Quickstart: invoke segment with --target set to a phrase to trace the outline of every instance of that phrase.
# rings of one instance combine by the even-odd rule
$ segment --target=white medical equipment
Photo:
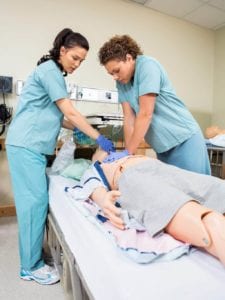
[[[91,101],[97,102],[114,103],[118,103],[118,92],[115,90],[108,90],[100,89],[89,87],[84,87],[78,86],[75,84],[67,82],[67,90],[70,95],[70,99],[72,100]]]
[[[116,91],[100,89],[85,87],[77,87],[77,91],[76,98],[78,100],[93,101],[97,102],[114,103],[118,103],[118,92]]]
[[[103,134],[114,142],[116,142],[119,140],[123,141],[123,129],[122,131],[123,123],[123,117],[121,114],[117,113],[105,113],[103,114],[99,114],[87,115],[86,117],[90,124],[95,127]]]
[[[122,135],[123,117],[121,114],[117,113],[106,113],[102,114],[91,114],[86,116],[87,119],[91,125],[95,127],[103,134],[115,141],[115,137],[119,138],[117,137],[118,134]]]
[[[123,124],[123,115],[118,113],[106,113],[102,114],[91,114],[86,116],[86,117],[90,123],[90,124],[99,126],[99,127],[108,125],[117,126],[122,126]]]

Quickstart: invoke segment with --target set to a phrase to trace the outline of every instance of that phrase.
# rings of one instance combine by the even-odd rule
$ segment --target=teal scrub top
[[[58,99],[68,98],[65,80],[62,73],[59,68],[53,60],[49,60],[36,67],[32,74],[28,78],[23,88],[18,105],[17,110],[12,122],[9,127],[6,140],[6,144],[22,147],[44,154],[53,154],[56,144],[57,139],[63,120],[63,115],[55,103]]]
[[[139,111],[139,97],[149,93],[154,93],[157,95],[152,120],[149,128],[145,136],[145,139],[157,153],[162,153],[167,151],[180,144],[192,136],[192,135],[200,130],[197,123],[182,101],[177,96],[174,90],[166,72],[160,63],[154,58],[143,55],[139,55],[136,59],[134,76],[132,81],[126,84],[123,84],[117,81],[117,86],[119,97],[119,102],[129,102],[136,115]]]

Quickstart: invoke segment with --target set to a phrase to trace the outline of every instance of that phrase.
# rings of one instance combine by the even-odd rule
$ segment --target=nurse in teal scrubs
[[[157,153],[157,157],[163,162],[177,166],[181,168],[200,173],[206,174],[210,174],[210,165],[206,147],[202,133],[197,123],[182,101],[178,98],[165,70],[157,60],[151,57],[143,55],[141,49],[133,39],[127,35],[117,36],[113,37],[103,45],[99,51],[99,58],[100,62],[111,76],[115,79],[119,96],[119,101],[122,105],[124,117],[124,134],[126,151],[111,153],[105,161],[112,161],[124,155],[136,153],[135,152],[144,138]]]
[[[21,266],[20,273],[20,277],[25,280],[34,280],[41,284],[51,284],[56,282],[60,279],[56,270],[45,264],[42,258],[42,248],[45,225],[48,207],[48,193],[46,173],[46,155],[53,154],[56,144],[57,139],[61,126],[70,129],[77,128],[96,141],[100,147],[108,152],[114,150],[112,142],[98,133],[74,107],[68,97],[64,76],[68,73],[72,74],[80,65],[84,61],[89,49],[89,44],[85,37],[78,33],[66,28],[57,35],[53,44],[53,48],[49,51],[49,55],[43,56],[38,63],[38,65],[28,78],[21,94],[16,113],[7,133],[6,143],[6,147],[14,194],[19,230],[19,245]]]

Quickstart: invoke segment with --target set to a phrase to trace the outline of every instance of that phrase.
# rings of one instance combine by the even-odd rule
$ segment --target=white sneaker
[[[40,284],[47,285],[53,284],[59,281],[60,279],[58,272],[56,269],[50,266],[45,264],[44,266],[38,269],[33,271],[29,271],[24,269],[21,269],[20,274],[20,278],[24,280],[30,281],[33,280]]]

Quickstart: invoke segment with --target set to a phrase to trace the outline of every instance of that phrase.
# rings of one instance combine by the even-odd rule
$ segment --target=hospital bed
[[[220,300],[225,299],[225,269],[219,261],[206,253],[199,250],[193,251],[188,255],[185,255],[176,260],[168,262],[156,262],[148,264],[139,264],[131,260],[127,257],[95,226],[84,217],[76,207],[71,199],[68,198],[64,190],[64,186],[74,186],[75,181],[61,176],[50,176],[49,194],[50,200],[50,208],[48,218],[47,233],[49,245],[56,264],[61,274],[61,281],[68,299],[85,300],[91,299],[102,300],[180,300]]]

